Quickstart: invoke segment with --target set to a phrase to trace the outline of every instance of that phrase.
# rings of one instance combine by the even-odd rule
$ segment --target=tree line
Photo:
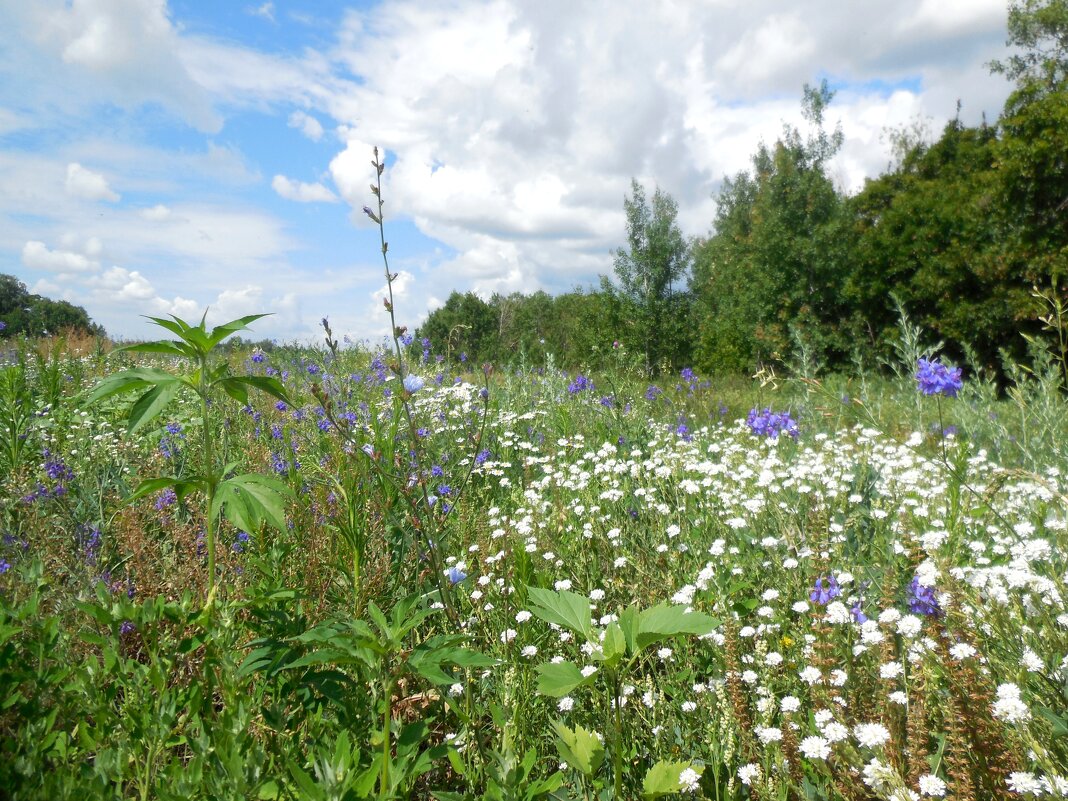
[[[828,165],[843,144],[841,129],[829,130],[826,120],[833,93],[826,84],[805,88],[801,104],[808,131],[787,127],[775,143],[758,145],[749,168],[724,180],[709,236],[687,241],[678,227],[676,202],[658,187],[650,194],[635,180],[625,201],[628,243],[615,254],[615,279],[553,297],[543,292],[490,297],[454,293],[420,328],[440,349],[481,361],[503,361],[547,347],[563,366],[586,363],[592,351],[618,342],[640,355],[650,371],[690,365],[712,373],[744,371],[803,350],[832,369],[873,359],[891,349],[901,307],[953,356],[998,373],[1007,359],[1022,359],[1027,337],[1042,335],[1034,293],[1036,286],[1068,303],[1063,281],[1068,263],[1068,0],[1016,0],[1008,6],[1009,56],[989,66],[1014,84],[998,121],[967,126],[956,115],[932,142],[915,125],[893,135],[894,161],[853,196],[835,186]]]
[[[30,293],[24,283],[14,276],[0,273],[0,339],[27,336],[32,338],[72,332],[92,336],[105,336],[103,326],[93,322],[84,308],[62,300],[58,301]]]

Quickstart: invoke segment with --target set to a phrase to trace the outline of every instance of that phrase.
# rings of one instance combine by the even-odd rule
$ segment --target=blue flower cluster
[[[810,600],[814,603],[825,606],[833,599],[841,596],[841,589],[835,577],[832,575],[827,578],[826,586],[824,583],[824,576],[817,578],[814,588],[810,594]]]
[[[908,605],[911,612],[930,617],[936,617],[940,615],[941,609],[933,587],[921,585],[918,578],[914,578],[909,586],[909,594]]]
[[[595,387],[592,380],[581,374],[578,374],[575,378],[568,386],[568,392],[571,394],[577,394],[584,391],[593,391]]]
[[[773,439],[777,439],[780,434],[785,434],[796,439],[798,435],[797,423],[788,412],[774,413],[768,407],[761,410],[754,408],[748,413],[747,424],[753,434]]]
[[[956,397],[963,384],[961,376],[961,368],[947,366],[936,360],[932,361],[922,358],[918,362],[917,370],[915,376],[920,391],[925,395],[943,395],[947,397]]]

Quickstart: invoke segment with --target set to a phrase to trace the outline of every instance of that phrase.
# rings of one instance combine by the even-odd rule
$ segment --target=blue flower
[[[594,387],[594,383],[588,378],[581,374],[579,374],[568,386],[568,392],[571,394],[577,394],[584,391],[593,391]]]
[[[934,588],[922,585],[917,577],[913,579],[909,586],[909,594],[908,605],[911,612],[927,616],[937,617],[942,612],[936,596]]]
[[[961,368],[944,365],[939,361],[932,361],[922,358],[918,362],[915,378],[919,389],[925,395],[943,395],[947,397],[956,397],[963,384],[961,376]]]
[[[747,418],[747,424],[753,434],[773,439],[777,439],[779,435],[784,433],[796,439],[798,435],[797,423],[788,412],[774,413],[768,407],[761,410],[754,408],[750,412]]]
[[[446,575],[453,586],[464,581],[469,575],[457,566],[452,566],[446,571]]]
[[[423,378],[414,374],[408,374],[403,380],[404,389],[410,394],[414,394],[420,390],[425,386],[425,382]]]
[[[832,575],[827,578],[827,585],[824,586],[824,577],[817,578],[814,589],[810,594],[810,600],[814,603],[825,606],[833,599],[841,596],[841,589],[836,579]]]

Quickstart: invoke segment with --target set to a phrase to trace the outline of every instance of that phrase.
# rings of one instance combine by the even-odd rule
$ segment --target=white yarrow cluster
[[[1000,684],[997,690],[997,698],[992,705],[992,713],[994,717],[1007,723],[1013,724],[1028,721],[1031,716],[1030,710],[1020,697],[1020,689],[1014,683]]]

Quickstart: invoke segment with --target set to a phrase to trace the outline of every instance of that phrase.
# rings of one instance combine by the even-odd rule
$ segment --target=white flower
[[[880,746],[889,740],[890,735],[889,732],[883,725],[875,723],[867,723],[854,726],[853,733],[855,738],[861,746],[872,748]]]
[[[761,772],[760,765],[753,763],[749,763],[740,767],[737,772],[738,777],[744,786],[750,786],[754,779],[758,779]]]
[[[455,683],[450,686],[448,693],[451,697],[456,697],[463,694],[464,690],[463,684],[459,683]]]
[[[968,644],[964,643],[959,643],[950,648],[950,653],[953,658],[958,660],[962,660],[973,656],[977,653],[975,648]]]
[[[914,615],[906,615],[898,621],[897,626],[898,633],[905,637],[912,638],[918,635],[922,629],[922,620],[918,617]]]
[[[692,701],[686,701],[681,704],[682,711],[687,713],[692,712],[697,708],[697,704]]]
[[[582,668],[581,673],[584,678],[588,678],[597,672],[597,667],[591,665],[587,665]]]
[[[783,661],[783,656],[777,652],[769,652],[765,657],[765,663],[772,667],[780,665]]]
[[[908,699],[906,693],[902,691],[894,691],[889,694],[889,700],[894,703],[904,706],[908,704]]]
[[[604,590],[600,589],[593,589],[589,594],[590,599],[596,601],[602,600],[605,596]]]
[[[657,653],[658,658],[663,661],[667,661],[671,660],[673,653],[671,648],[664,647],[658,650]]]
[[[1019,663],[1030,672],[1038,672],[1044,670],[1044,664],[1042,660],[1035,651],[1026,647]]]
[[[822,674],[820,670],[813,666],[808,666],[800,671],[799,676],[805,682],[810,685],[814,685],[822,681]]]
[[[679,774],[679,781],[680,789],[684,792],[694,792],[698,789],[699,785],[700,774],[691,768],[686,768]]]
[[[780,703],[780,708],[783,713],[789,713],[796,712],[800,707],[800,700],[795,696],[790,695],[783,697]]]
[[[836,669],[831,672],[830,683],[834,686],[839,687],[844,686],[848,678],[847,674],[844,670]]]
[[[892,768],[885,765],[878,759],[872,759],[865,767],[863,771],[863,782],[873,789],[878,790],[894,779],[895,773]]]
[[[521,610],[516,614],[515,619],[517,623],[523,623],[531,619],[532,613],[526,610]]]
[[[918,782],[921,795],[935,797],[940,797],[944,796],[946,789],[946,785],[944,781],[931,773],[920,777]]]
[[[845,740],[848,736],[849,732],[847,727],[841,723],[832,720],[825,725],[821,731],[824,737],[831,742],[839,742]]]
[[[762,743],[766,745],[772,742],[782,741],[782,734],[781,729],[770,727],[758,727],[755,731]]]
[[[805,738],[800,742],[799,747],[803,756],[808,759],[818,759],[823,760],[827,758],[831,752],[830,744],[825,738],[818,736],[810,736]]]
[[[1041,783],[1035,778],[1034,774],[1027,772],[1014,772],[1009,775],[1007,782],[1008,788],[1012,791],[1021,794],[1039,794],[1042,789]]]
[[[533,645],[529,645],[524,647],[521,651],[521,655],[527,658],[531,658],[537,655],[538,651],[537,647]]]
[[[798,601],[793,604],[791,608],[795,612],[800,614],[808,611],[810,607],[808,602],[804,601]]]
[[[516,630],[512,629],[507,629],[501,633],[500,638],[502,643],[507,643],[513,640],[517,635]]]
[[[891,624],[901,619],[901,614],[897,609],[891,608],[884,611],[879,615],[878,622],[882,624]]]
[[[1030,710],[1020,697],[1020,690],[1015,684],[1007,683],[999,685],[997,689],[997,698],[992,706],[992,713],[995,718],[1011,724],[1025,722],[1031,718]]]
[[[569,696],[565,696],[558,701],[558,710],[562,712],[567,712],[572,710],[574,706],[574,700]]]
[[[572,581],[565,579],[554,583],[555,590],[560,591],[565,591],[570,590],[572,586]]]
[[[903,667],[901,663],[895,661],[884,664],[880,667],[880,676],[884,679],[893,679],[903,674]]]

